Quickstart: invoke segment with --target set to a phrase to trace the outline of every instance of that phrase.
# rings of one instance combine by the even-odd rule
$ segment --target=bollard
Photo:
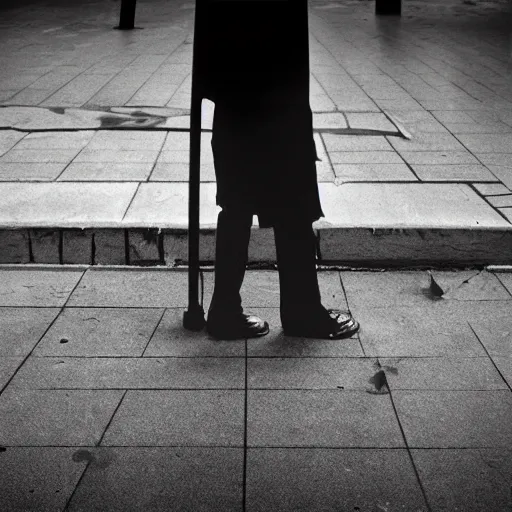
[[[375,15],[401,15],[401,6],[402,0],[375,0]]]
[[[120,20],[119,25],[116,29],[123,30],[130,30],[134,29],[135,17],[136,4],[136,0],[121,0]]]

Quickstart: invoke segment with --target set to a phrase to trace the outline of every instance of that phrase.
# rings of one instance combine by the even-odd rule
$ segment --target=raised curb
[[[423,266],[444,267],[463,267],[475,265],[512,265],[512,229],[414,229],[365,228],[361,227],[325,228],[321,227],[316,229],[319,264],[331,264],[360,267],[414,267]],[[159,266],[173,267],[188,263],[188,232],[184,229],[103,228],[80,229],[56,229],[0,229],[0,264],[61,264]],[[253,227],[249,249],[249,263],[276,263],[273,229]],[[202,264],[211,265],[215,259],[215,230],[208,228],[200,231],[200,260]]]

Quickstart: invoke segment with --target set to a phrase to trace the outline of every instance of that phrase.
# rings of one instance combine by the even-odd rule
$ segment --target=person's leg
[[[316,242],[314,232],[310,223],[298,220],[290,221],[282,220],[274,225],[274,229],[280,288],[280,304],[282,325],[285,329],[292,323],[306,314],[315,314],[322,310],[321,300],[316,271]]]
[[[250,238],[252,219],[252,213],[238,209],[224,209],[219,214],[218,219],[216,241],[215,278],[214,291],[207,318],[207,331],[216,338],[223,339],[236,339],[263,336],[269,332],[269,325],[257,316],[244,314],[241,302],[240,290],[243,282],[248,258],[248,246]]]
[[[350,336],[359,329],[359,324],[353,319],[349,313],[338,310],[327,309],[322,305],[316,270],[316,239],[311,222],[296,218],[291,220],[283,220],[275,224],[274,228],[280,285],[280,309],[282,326],[285,334],[300,336],[337,339]]]
[[[209,311],[224,316],[233,316],[242,313],[240,291],[244,278],[248,257],[248,246],[250,238],[252,219],[252,213],[238,210],[230,211],[226,209],[221,211],[218,216],[216,239],[215,270],[215,280],[214,291]]]

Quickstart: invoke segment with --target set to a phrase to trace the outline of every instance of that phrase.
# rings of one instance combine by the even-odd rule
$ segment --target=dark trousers
[[[274,227],[280,290],[280,310],[283,327],[303,318],[307,314],[315,313],[322,308],[316,270],[316,241],[311,221],[296,218],[277,222]],[[253,214],[236,209],[232,211],[222,210],[218,217],[216,240],[215,285],[210,311],[221,316],[228,316],[242,312],[240,291],[244,277],[248,258],[248,250]]]

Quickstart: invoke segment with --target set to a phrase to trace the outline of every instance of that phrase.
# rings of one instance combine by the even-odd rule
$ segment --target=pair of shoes
[[[239,313],[234,316],[228,317],[213,316],[209,313],[206,327],[207,333],[218,339],[226,340],[230,340],[250,338],[260,337],[269,333],[269,326],[267,322],[254,315]]]
[[[323,339],[342,339],[350,337],[359,330],[360,325],[352,316],[350,312],[337,309],[327,309],[328,318],[318,321],[313,321],[306,325],[295,323],[288,328],[284,329],[284,335],[289,336]]]

